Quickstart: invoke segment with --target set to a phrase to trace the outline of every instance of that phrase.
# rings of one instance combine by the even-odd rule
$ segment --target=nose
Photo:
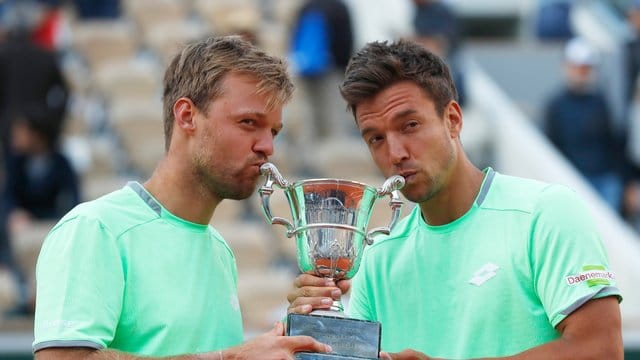
[[[274,151],[274,140],[273,136],[270,131],[265,133],[261,133],[257,139],[255,143],[253,148],[254,152],[264,154],[265,157],[268,157],[272,155]]]
[[[409,155],[406,148],[401,140],[395,136],[388,136],[387,141],[388,146],[389,158],[392,164],[397,166],[402,164],[405,160],[409,158]]]

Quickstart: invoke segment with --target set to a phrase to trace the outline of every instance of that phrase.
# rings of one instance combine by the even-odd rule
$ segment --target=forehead
[[[250,107],[255,110],[266,111],[266,106],[269,99],[268,94],[259,94],[257,90],[257,85],[259,81],[255,76],[243,74],[229,73],[223,78],[218,96],[213,99],[214,106],[222,106],[230,109],[236,107]]]
[[[256,93],[258,81],[257,77],[253,75],[247,74],[242,74],[233,72],[229,72],[222,78],[221,87],[221,94],[222,96],[230,94],[244,94],[244,96],[249,97]],[[252,91],[247,92],[246,89],[250,89]]]
[[[402,81],[388,87],[372,97],[363,101],[357,105],[356,112],[356,118],[358,123],[380,117],[393,116],[398,113],[403,112],[409,109],[416,109],[433,108],[433,102],[423,89],[411,81]]]
[[[252,116],[264,117],[276,122],[280,122],[283,105],[271,101],[272,93],[268,92],[259,92],[257,87],[259,80],[256,76],[245,74],[229,73],[222,81],[220,94],[212,102],[209,108],[210,111],[219,111],[225,114],[233,117]]]

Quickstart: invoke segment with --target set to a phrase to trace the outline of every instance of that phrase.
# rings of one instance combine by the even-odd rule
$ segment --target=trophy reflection
[[[286,226],[288,237],[295,237],[297,260],[300,270],[337,281],[352,278],[358,270],[365,245],[372,244],[374,235],[388,234],[399,218],[402,202],[397,191],[404,186],[404,178],[397,175],[388,178],[379,189],[351,180],[335,179],[312,179],[289,183],[270,162],[261,166],[261,174],[266,177],[265,183],[259,190],[263,213],[268,223]],[[287,335],[309,335],[332,346],[334,353],[328,354],[296,353],[296,359],[348,359],[377,358],[380,344],[380,323],[346,318],[341,301],[334,301],[329,310],[315,310],[309,315],[291,314],[287,315]],[[366,230],[376,201],[385,196],[390,196],[391,219],[388,226]],[[271,214],[270,199],[274,185],[284,190],[291,211],[292,221]]]

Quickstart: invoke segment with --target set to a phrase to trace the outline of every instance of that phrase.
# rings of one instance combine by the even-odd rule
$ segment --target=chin
[[[434,197],[434,193],[427,191],[421,191],[418,189],[402,189],[406,191],[401,191],[404,197],[408,200],[414,203],[419,203],[427,201]]]
[[[232,192],[225,194],[227,195],[223,197],[226,199],[237,200],[244,200],[252,196],[254,191],[249,191],[241,190],[239,191]]]
[[[229,199],[239,200],[243,200],[248,198],[252,196],[256,191],[256,183],[251,183],[253,184],[237,188],[233,192],[229,194]]]

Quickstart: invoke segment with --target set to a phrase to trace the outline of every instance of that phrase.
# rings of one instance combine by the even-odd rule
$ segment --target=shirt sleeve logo
[[[565,280],[569,286],[577,285],[581,283],[586,283],[590,287],[601,285],[610,285],[615,280],[615,276],[613,272],[607,270],[604,266],[598,265],[587,265],[582,268],[582,272],[578,274],[566,276]]]

